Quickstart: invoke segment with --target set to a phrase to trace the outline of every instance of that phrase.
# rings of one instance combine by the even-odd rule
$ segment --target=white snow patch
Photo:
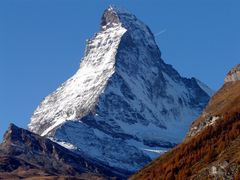
[[[212,176],[213,175],[217,175],[217,168],[218,167],[212,166],[211,171]]]
[[[74,145],[70,143],[62,141],[57,140],[53,138],[49,138],[50,140],[62,146],[67,149],[72,150],[77,150],[77,147]]]

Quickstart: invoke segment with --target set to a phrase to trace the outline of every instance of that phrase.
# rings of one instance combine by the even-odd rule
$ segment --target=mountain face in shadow
[[[0,146],[0,177],[5,179],[24,178],[30,178],[36,177],[36,179],[45,177],[58,178],[63,178],[88,179],[121,179],[128,174],[125,172],[119,172],[115,170],[96,161],[89,158],[83,154],[76,154],[71,151],[44,137],[42,137],[27,130],[23,129],[11,124],[9,128],[5,134],[3,142]]]
[[[172,150],[164,154],[141,170],[136,174],[130,178],[131,180],[152,179],[200,179],[240,179],[240,92],[240,82],[238,77],[240,70],[238,65],[230,71],[225,79],[225,83],[219,91],[212,97],[204,111],[197,120],[193,122],[191,127],[184,141]]]

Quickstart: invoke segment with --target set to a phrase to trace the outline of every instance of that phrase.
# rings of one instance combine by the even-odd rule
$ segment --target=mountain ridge
[[[221,120],[221,116],[219,115],[222,111],[226,111],[226,109],[231,110],[235,109],[235,104],[238,104],[238,95],[237,91],[239,88],[239,81],[240,79],[237,79],[237,73],[238,75],[240,65],[237,65],[231,69],[226,76],[224,80],[224,84],[219,90],[212,98],[209,102],[207,106],[200,117],[196,120],[193,123],[187,135],[187,138],[196,134],[209,125],[211,125],[215,123],[220,120]],[[231,87],[234,90],[230,91]],[[230,79],[228,80],[226,82],[226,79]],[[236,77],[234,78],[231,77]]]
[[[233,80],[235,81],[225,82],[221,89],[212,97],[207,106],[199,118],[194,121],[186,137],[183,142],[168,152],[162,155],[157,159],[146,166],[141,170],[130,178],[131,180],[138,179],[138,180],[145,179],[194,179],[198,180],[205,179],[240,179],[240,108],[240,98],[239,94],[240,90],[240,80]]]
[[[101,28],[100,32],[95,34],[93,38],[87,41],[87,45],[84,56],[81,62],[79,70],[56,90],[44,99],[35,111],[28,126],[30,130],[36,133],[49,138],[73,151],[80,149],[88,155],[113,167],[123,169],[127,169],[133,172],[142,167],[163,152],[179,143],[184,137],[192,120],[196,118],[209,100],[210,96],[206,89],[199,85],[199,81],[193,78],[189,79],[181,77],[177,71],[170,65],[166,64],[161,57],[161,53],[156,43],[153,35],[150,29],[133,15],[125,11],[121,11],[112,7],[105,10],[101,20]]]
[[[94,177],[101,179],[108,179],[115,178],[122,179],[129,173],[117,171],[113,169],[87,157],[82,154],[76,154],[71,151],[48,139],[21,128],[19,128],[13,124],[10,124],[9,128],[6,132],[4,136],[4,140],[2,144],[0,144],[0,177],[4,177],[14,178],[12,177],[21,178],[35,177],[41,176],[45,177],[49,176],[66,177],[75,177],[81,179],[89,179],[90,177],[94,179]]]

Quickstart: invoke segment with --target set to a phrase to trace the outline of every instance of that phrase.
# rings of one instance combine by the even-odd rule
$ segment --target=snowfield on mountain
[[[75,152],[79,152],[113,167],[134,172],[141,168],[161,153],[181,142],[188,130],[193,120],[198,117],[213,93],[205,84],[194,78],[184,78],[170,65],[166,64],[161,57],[161,53],[155,41],[154,36],[148,27],[129,12],[113,7],[108,7],[102,16],[100,31],[91,39],[87,41],[87,46],[78,71],[55,91],[46,97],[36,109],[28,126],[31,131],[46,137]]]

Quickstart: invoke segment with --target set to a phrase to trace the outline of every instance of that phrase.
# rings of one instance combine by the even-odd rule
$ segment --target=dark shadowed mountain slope
[[[121,174],[127,175],[127,172],[115,172],[115,170],[90,159],[80,154],[76,154],[46,138],[40,136],[11,124],[7,132],[5,133],[3,142],[0,146],[0,179],[3,178],[10,179],[14,178],[45,177],[57,178],[71,177],[75,179],[109,179],[112,177],[123,178]]]
[[[185,140],[179,145],[170,151],[164,154],[159,158],[151,163],[129,179],[139,180],[142,179],[210,179],[233,179],[240,180],[240,81],[236,78],[228,78],[229,75],[234,76],[230,72],[225,79],[225,85],[213,96],[208,105],[202,114],[193,124]],[[233,79],[230,81],[226,80],[227,79]],[[239,73],[237,70],[235,73]],[[235,68],[231,71],[232,73]]]

